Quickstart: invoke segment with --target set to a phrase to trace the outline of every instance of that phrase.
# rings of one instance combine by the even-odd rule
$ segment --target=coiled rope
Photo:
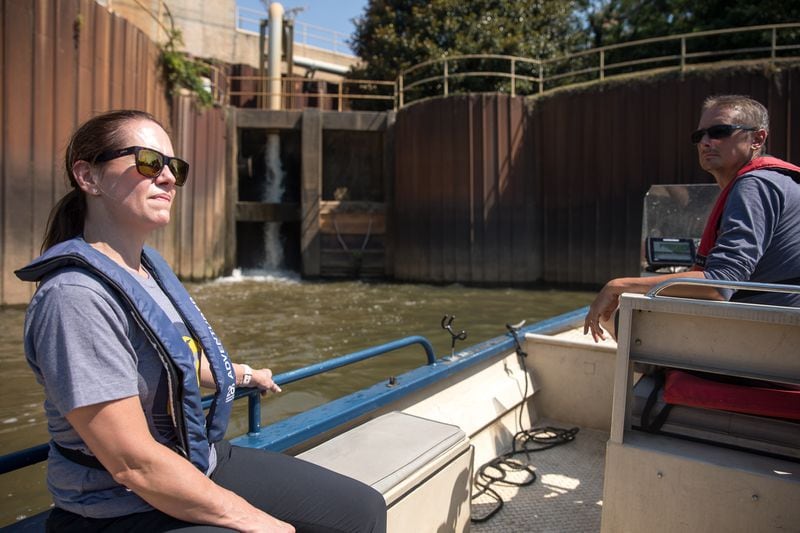
[[[576,427],[568,429],[546,426],[544,427],[522,430],[516,433],[512,441],[512,450],[495,458],[478,468],[473,479],[474,488],[472,496],[473,507],[476,499],[485,495],[494,500],[495,504],[489,512],[477,517],[473,513],[471,521],[475,523],[486,522],[503,508],[504,502],[499,493],[491,487],[497,483],[521,487],[532,485],[537,479],[535,469],[531,463],[530,453],[542,452],[573,441],[580,429]],[[522,349],[514,327],[506,325],[515,340],[525,379],[523,402],[520,406],[518,427],[522,427],[522,414],[528,391],[528,373],[525,361],[527,355]],[[508,473],[524,472],[527,476],[521,481],[512,481],[506,478]],[[513,457],[525,453],[526,462],[521,462]]]

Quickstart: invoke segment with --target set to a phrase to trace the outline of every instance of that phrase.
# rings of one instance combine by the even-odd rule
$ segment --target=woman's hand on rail
[[[249,386],[256,388],[257,387],[261,392],[262,396],[266,395],[269,392],[278,393],[283,390],[272,380],[273,374],[269,368],[253,369],[252,379]]]

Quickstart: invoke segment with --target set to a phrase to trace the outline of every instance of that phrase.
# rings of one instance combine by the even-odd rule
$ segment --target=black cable
[[[488,495],[497,502],[489,512],[479,517],[472,517],[470,522],[477,523],[486,522],[502,509],[504,503],[501,496],[491,487],[496,483],[503,483],[514,486],[527,486],[533,484],[537,478],[535,471],[530,461],[530,453],[540,452],[573,441],[580,428],[575,427],[568,429],[546,426],[519,431],[515,434],[512,441],[512,450],[495,458],[478,468],[475,474],[473,483],[477,491],[473,493],[471,499],[473,503],[479,496]],[[522,427],[522,416],[524,409],[524,401],[527,397],[528,387],[528,374],[525,362],[526,353],[522,351],[514,328],[505,325],[511,332],[517,343],[518,353],[525,378],[523,401],[520,406],[518,427]],[[523,471],[527,472],[527,479],[517,482],[506,479],[506,473]],[[525,453],[526,463],[514,459],[514,456]]]

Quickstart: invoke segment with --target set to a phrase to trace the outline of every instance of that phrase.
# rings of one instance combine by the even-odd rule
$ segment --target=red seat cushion
[[[729,383],[704,378],[684,371],[667,370],[664,390],[664,401],[669,404],[690,406],[796,420],[800,420],[800,391],[779,385],[759,381],[757,385]]]

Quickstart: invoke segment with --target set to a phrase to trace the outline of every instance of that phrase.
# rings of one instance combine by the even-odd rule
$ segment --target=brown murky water
[[[454,329],[467,331],[468,337],[457,349],[503,334],[505,323],[534,322],[589,304],[593,293],[577,292],[405,284],[346,282],[302,282],[287,276],[269,277],[234,277],[201,284],[190,284],[188,288],[235,360],[258,366],[267,366],[279,373],[410,335],[423,335],[433,343],[438,357],[450,353],[450,336],[439,327],[443,314],[455,315]],[[0,454],[46,442],[47,434],[42,407],[42,393],[24,359],[22,348],[23,308],[2,308],[0,312],[0,366],[3,383],[0,395]],[[326,402],[422,364],[427,360],[421,347],[414,346],[284,387],[285,392],[262,403],[263,424],[267,424]],[[44,463],[0,477],[0,524],[6,524],[46,508],[51,503],[44,484]],[[229,437],[245,433],[247,425],[245,402],[239,402],[229,429]]]

